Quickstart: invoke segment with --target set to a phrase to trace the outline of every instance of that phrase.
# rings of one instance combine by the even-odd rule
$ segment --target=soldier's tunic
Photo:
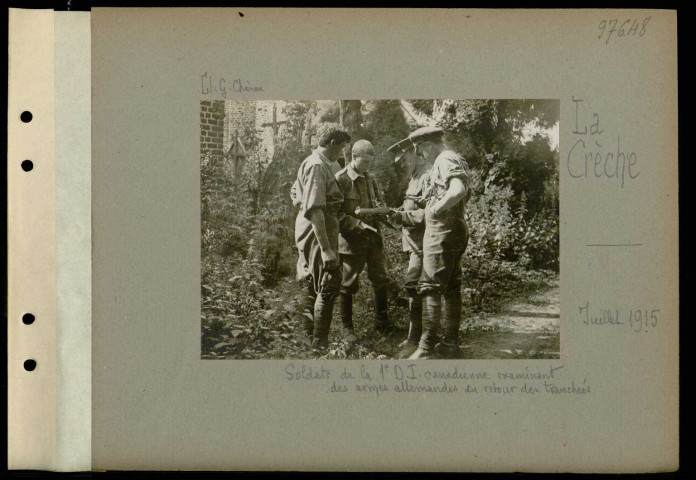
[[[291,201],[294,207],[301,207],[302,199],[298,192],[300,188],[299,184],[299,180],[296,178],[290,190],[290,195]],[[332,174],[334,175],[343,167],[337,162],[330,162]]]
[[[465,206],[470,196],[470,178],[467,164],[460,155],[451,150],[445,150],[438,155],[430,172],[430,192],[425,211],[426,224],[423,242],[423,269],[418,285],[419,294],[435,291],[443,294],[450,289],[460,288],[462,279],[460,262],[468,242],[468,230],[465,218]],[[434,215],[431,210],[432,206],[443,197],[449,186],[449,180],[456,177],[461,179],[467,187],[467,192],[464,198],[453,207]]]
[[[406,197],[403,203],[403,216],[402,241],[402,250],[409,253],[409,262],[404,287],[407,291],[415,291],[420,278],[423,262],[423,240],[425,228],[425,211],[419,203],[428,192],[429,184],[430,165],[425,164],[416,169],[411,176],[406,192]],[[418,246],[418,251],[414,251],[413,245]],[[406,236],[410,241],[406,240]]]
[[[314,292],[337,294],[340,287],[340,272],[325,274],[321,257],[321,250],[313,230],[310,215],[313,210],[318,208],[323,210],[327,237],[332,250],[338,252],[338,214],[343,201],[343,196],[334,177],[335,162],[331,162],[323,155],[315,151],[303,161],[298,170],[297,179],[293,187],[294,199],[298,200],[300,210],[296,218],[295,227],[295,240],[299,253],[297,268],[297,277],[299,281],[311,276]]]
[[[361,220],[365,223],[379,230],[379,222],[367,214],[359,217],[355,213],[356,207],[367,208],[376,208],[382,203],[377,184],[375,178],[369,173],[361,174],[354,170],[350,162],[346,167],[339,171],[336,176],[339,187],[344,196],[344,202],[341,208],[338,249],[343,269],[343,278],[340,293],[355,294],[359,288],[358,278],[367,263],[368,277],[375,290],[379,290],[387,286],[387,266],[381,236],[369,231],[359,230],[357,226]]]

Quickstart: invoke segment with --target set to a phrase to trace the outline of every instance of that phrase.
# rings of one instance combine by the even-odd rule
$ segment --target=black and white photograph
[[[200,102],[201,283],[201,357],[205,359],[560,359],[559,206],[559,137],[560,101],[553,99],[419,99],[415,100],[212,100]]]

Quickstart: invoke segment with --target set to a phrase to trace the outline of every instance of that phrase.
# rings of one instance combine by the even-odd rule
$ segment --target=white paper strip
[[[90,470],[91,466],[91,214],[91,125],[90,12],[55,12],[55,151],[56,157],[55,182],[56,214],[56,351],[57,359],[56,382],[56,470],[63,471]]]

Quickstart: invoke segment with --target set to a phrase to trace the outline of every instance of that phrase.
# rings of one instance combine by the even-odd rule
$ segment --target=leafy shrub
[[[228,175],[224,173],[222,158],[207,153],[201,156],[201,247],[203,257],[214,254],[226,256],[234,252],[241,252],[245,247],[249,220],[240,210],[239,201],[239,188]]]
[[[513,194],[510,187],[499,187],[495,185],[490,185],[483,194],[471,200],[467,206],[468,223],[470,234],[469,244],[467,250],[467,256],[474,258],[488,258],[501,261],[514,244],[515,237],[513,217],[508,203]]]
[[[548,271],[532,270],[526,268],[518,262],[495,260],[488,258],[472,258],[465,255],[462,262],[463,274],[463,303],[474,312],[494,313],[507,301],[536,290],[543,286],[548,285],[549,280],[554,278],[554,274]]]
[[[559,265],[559,227],[557,217],[543,210],[527,222],[520,216],[515,223],[516,236],[514,248],[514,253],[521,262],[533,269],[547,269],[558,271]]]

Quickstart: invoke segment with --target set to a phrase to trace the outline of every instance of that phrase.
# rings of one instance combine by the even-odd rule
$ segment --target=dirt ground
[[[461,343],[463,358],[501,359],[518,358],[560,358],[560,288],[557,280],[551,286],[526,297],[519,298],[507,303],[499,314],[467,318],[471,324],[475,320],[476,328],[462,334]]]
[[[533,293],[515,298],[502,306],[499,313],[489,314],[467,315],[465,310],[460,337],[462,359],[542,359],[560,357],[560,290],[557,278],[547,286]],[[319,358],[378,358],[383,359],[394,358],[398,351],[397,345],[407,334],[407,321],[399,317],[393,319],[396,329],[388,338],[375,334],[368,320],[371,316],[370,306],[368,302],[360,302],[354,311],[356,322],[356,332],[360,338],[359,344],[351,348],[342,342],[336,323],[332,330],[330,351]],[[318,358],[308,353],[306,358]]]
[[[354,324],[359,340],[356,345],[349,345],[343,341],[337,311],[331,329],[329,351],[319,352],[307,347],[302,338],[297,307],[294,314],[281,314],[283,321],[274,326],[271,317],[266,324],[256,328],[243,325],[231,325],[226,334],[224,329],[208,336],[203,340],[209,344],[202,358],[209,359],[259,358],[292,359],[395,359],[399,351],[398,345],[408,334],[408,323],[406,305],[391,305],[390,314],[394,329],[390,335],[383,336],[375,332],[372,324],[373,310],[371,293],[367,287],[359,292],[354,305]],[[560,293],[557,275],[531,293],[514,298],[505,302],[492,313],[473,314],[464,307],[460,338],[462,359],[542,359],[560,357]],[[293,283],[289,281],[285,287],[292,292]]]

